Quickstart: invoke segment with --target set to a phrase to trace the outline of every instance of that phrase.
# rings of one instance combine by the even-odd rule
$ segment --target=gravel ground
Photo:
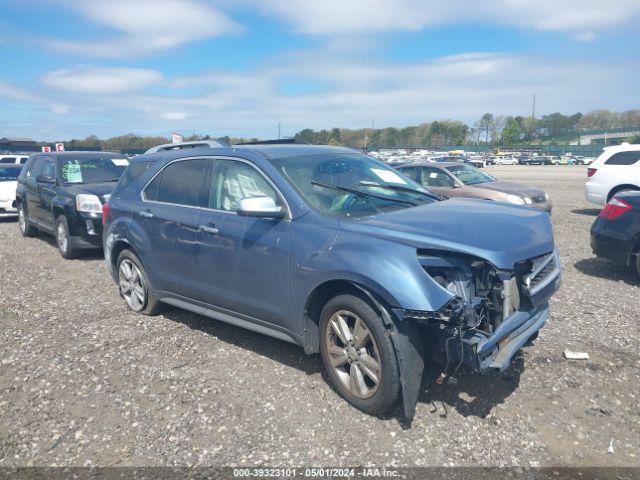
[[[638,304],[640,282],[632,273],[594,258],[589,247],[589,228],[597,212],[582,198],[586,167],[504,167],[488,167],[498,178],[527,182],[547,189],[554,202],[553,222],[564,269],[563,285],[552,301],[552,317],[536,342],[500,377],[480,377],[462,372],[456,385],[437,386],[434,381],[439,371],[433,366],[426,372],[414,423],[404,430],[397,417],[371,418],[348,405],[326,384],[319,356],[305,356],[298,347],[176,309],[154,318],[131,314],[119,297],[99,254],[72,261],[63,261],[50,238],[22,239],[15,221],[0,221],[0,268],[4,276],[0,288],[0,466],[223,465],[315,466],[328,465],[446,466],[451,465],[532,466],[640,466],[640,312]],[[589,352],[589,361],[568,361],[561,356],[564,349]]]

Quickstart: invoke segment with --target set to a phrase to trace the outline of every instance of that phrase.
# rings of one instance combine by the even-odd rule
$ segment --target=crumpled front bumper
[[[496,369],[503,371],[509,366],[514,355],[526,344],[528,340],[544,326],[550,314],[550,306],[546,305],[530,311],[517,311],[500,324],[493,334],[489,335],[485,332],[474,330],[469,330],[463,333],[462,337],[463,353],[463,363],[469,367],[479,372],[489,369]],[[452,347],[453,351],[460,352],[459,348]]]

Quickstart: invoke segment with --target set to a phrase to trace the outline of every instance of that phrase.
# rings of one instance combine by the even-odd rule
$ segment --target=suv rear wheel
[[[38,231],[36,228],[29,224],[29,220],[27,215],[27,211],[22,202],[20,202],[18,206],[18,222],[21,234],[25,237],[33,237],[37,235]]]
[[[333,385],[342,396],[353,405],[365,412],[374,415],[383,413],[394,407],[398,400],[400,389],[398,364],[389,332],[378,313],[367,303],[354,295],[343,294],[332,298],[322,310],[320,322],[320,347],[322,360]]]
[[[130,309],[137,313],[152,316],[158,314],[160,310],[160,305],[150,286],[149,278],[142,264],[138,258],[131,250],[125,249],[119,255],[117,261],[118,282],[120,293]]]

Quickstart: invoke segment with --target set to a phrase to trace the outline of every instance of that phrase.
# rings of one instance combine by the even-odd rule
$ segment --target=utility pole
[[[278,122],[278,139],[281,139],[281,124],[282,123]]]
[[[532,115],[532,119],[535,119],[535,110],[536,98],[536,94],[534,94],[533,97]]]

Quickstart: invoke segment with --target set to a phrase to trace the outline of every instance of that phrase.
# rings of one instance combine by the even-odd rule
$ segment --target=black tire
[[[24,206],[23,202],[18,203],[18,224],[22,237],[33,237],[37,236],[38,232],[37,228],[33,227],[29,222],[27,210]]]
[[[158,300],[151,286],[148,275],[141,262],[133,251],[126,249],[119,254],[116,264],[119,279],[118,286],[120,294],[129,308],[133,311],[137,313],[149,316],[154,316],[160,313],[162,305]],[[139,305],[131,300],[132,296],[136,294],[130,289],[128,293],[123,285],[123,276],[124,272],[120,272],[126,262],[127,265],[133,264],[139,270],[140,283],[143,293],[143,299],[139,301]]]
[[[320,318],[320,351],[324,366],[333,385],[340,395],[357,408],[371,415],[378,415],[389,411],[396,405],[400,397],[399,367],[391,338],[391,332],[385,326],[381,317],[367,302],[353,295],[343,294],[331,299],[323,308]],[[352,319],[354,323],[359,320],[363,322],[372,340],[360,344],[360,348],[357,349],[359,340],[356,333],[364,331],[354,326],[351,332],[352,343],[345,345],[345,354],[336,356],[335,349],[342,349],[332,339],[342,344],[334,326],[339,312],[349,312],[354,315],[350,320],[346,314],[341,314],[350,328]],[[358,396],[350,391],[353,367],[355,368],[353,377],[360,378],[365,387],[369,389],[369,396],[362,394],[363,390],[353,387],[363,395]],[[369,370],[371,358],[375,359],[379,369]],[[372,381],[371,371],[379,372],[377,384]],[[337,368],[332,362],[339,362],[344,359],[344,364]],[[330,356],[329,349],[333,350],[334,354]],[[330,324],[333,316],[334,323]]]
[[[64,215],[57,216],[56,223],[55,236],[58,249],[62,257],[66,259],[78,258],[80,251],[72,246],[67,219]]]

